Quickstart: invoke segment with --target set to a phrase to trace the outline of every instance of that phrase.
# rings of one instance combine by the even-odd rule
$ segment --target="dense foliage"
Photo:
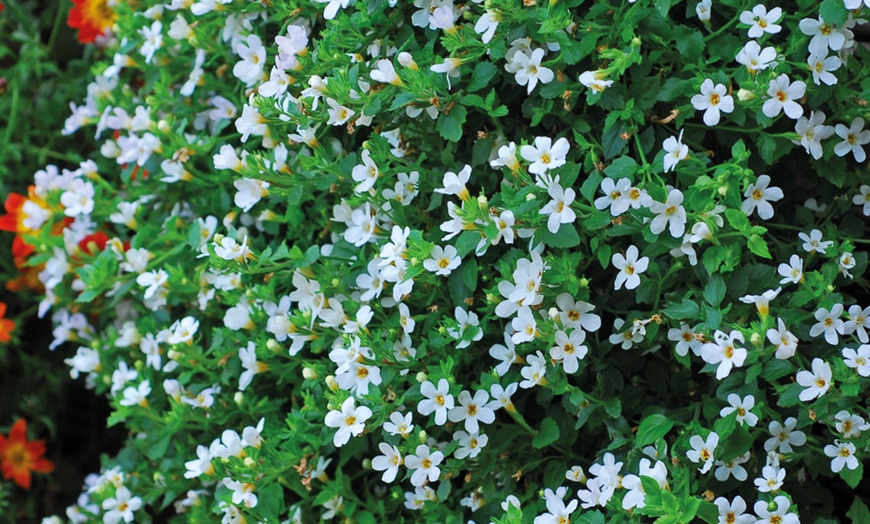
[[[485,2],[340,0],[247,2],[230,0],[106,2],[75,2],[85,15],[112,17],[111,31],[78,35],[102,47],[85,99],[74,105],[62,133],[96,138],[99,148],[78,165],[48,165],[36,173],[30,193],[7,199],[7,212],[46,291],[38,311],[55,323],[51,351],[65,352],[72,376],[112,402],[109,426],[122,425],[131,434],[122,452],[109,458],[65,517],[74,522],[271,522],[349,519],[353,522],[730,522],[794,523],[870,518],[867,492],[859,489],[870,441],[866,392],[870,377],[870,323],[865,226],[870,204],[866,154],[870,55],[850,30],[870,11],[867,0],[744,1],[490,0]]]

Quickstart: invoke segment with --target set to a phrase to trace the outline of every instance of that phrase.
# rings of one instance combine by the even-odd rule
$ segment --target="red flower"
[[[90,43],[94,42],[96,38],[103,35],[107,29],[111,27],[115,19],[115,13],[108,4],[108,0],[73,0],[74,6],[70,11],[67,22],[68,26],[79,30],[78,35],[78,40],[82,43]]]
[[[7,309],[7,305],[0,301],[0,343],[10,342],[11,337],[11,333],[15,326],[14,321],[4,318]]]
[[[29,489],[31,484],[31,472],[49,473],[54,470],[54,463],[42,457],[45,453],[45,440],[39,440],[28,442],[26,434],[26,423],[25,419],[18,419],[11,429],[8,438],[0,434],[0,469],[5,480],[11,479],[18,485],[24,489]]]

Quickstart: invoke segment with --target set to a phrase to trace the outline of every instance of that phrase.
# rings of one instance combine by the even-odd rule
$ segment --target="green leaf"
[[[751,252],[763,258],[771,259],[772,258],[767,244],[765,240],[759,235],[754,234],[749,236],[748,242],[748,246]]]
[[[721,439],[714,453],[716,460],[720,460],[727,462],[743,454],[751,448],[753,442],[753,438],[746,429],[738,425],[728,438]]]
[[[852,488],[855,489],[860,483],[862,479],[863,475],[864,467],[862,462],[859,462],[859,466],[855,469],[851,470],[845,467],[839,472],[840,477]]]
[[[665,315],[672,319],[691,319],[696,320],[700,318],[700,309],[697,303],[687,298],[680,302],[670,305],[663,310]]]
[[[579,524],[605,524],[605,517],[601,512],[597,511],[589,511],[585,512],[575,521]]]
[[[725,286],[723,278],[719,275],[713,275],[708,282],[704,291],[704,298],[707,303],[715,307],[720,305],[725,295]]]
[[[466,121],[467,115],[467,111],[463,105],[457,105],[448,113],[442,113],[439,117],[436,128],[440,135],[447,140],[454,142],[459,141],[462,136],[462,126]]]
[[[860,498],[856,496],[849,510],[846,514],[847,517],[851,519],[853,523],[866,523],[870,522],[870,511],[868,508]]]
[[[849,13],[842,0],[824,0],[819,9],[819,15],[826,23],[838,26],[842,26],[846,22]]]
[[[555,233],[550,232],[548,228],[543,228],[541,239],[548,246],[558,248],[570,248],[580,245],[580,238],[575,226],[572,224],[561,224],[559,230]]]
[[[629,178],[633,183],[634,179],[634,175],[640,167],[634,159],[628,156],[623,156],[613,161],[611,164],[604,169],[604,173],[609,177],[615,180],[622,178]]]
[[[589,203],[593,203],[595,199],[595,194],[597,191],[603,178],[602,174],[596,170],[586,177],[580,189],[580,193]]]
[[[660,438],[664,437],[672,428],[674,424],[668,417],[660,414],[653,414],[646,417],[641,423],[637,431],[635,445],[639,448],[653,443]]]
[[[610,417],[615,418],[620,417],[622,410],[622,404],[620,399],[616,397],[605,400],[604,406],[605,410]]]
[[[598,230],[608,226],[611,224],[612,216],[607,212],[595,212],[590,217],[583,220],[582,225],[585,229],[594,230]]]
[[[469,92],[475,92],[487,86],[498,70],[496,66],[490,62],[486,61],[481,61],[475,65],[469,84],[465,89]]]
[[[661,16],[666,18],[669,10],[671,6],[671,0],[656,0],[655,7]]]
[[[532,444],[536,449],[540,449],[553,443],[560,438],[560,432],[557,424],[553,418],[547,417],[549,418],[544,419],[538,434],[534,438]]]
[[[719,521],[719,511],[717,506],[711,502],[705,501],[701,501],[698,511],[697,516],[701,518],[705,522],[709,524],[717,524]]]

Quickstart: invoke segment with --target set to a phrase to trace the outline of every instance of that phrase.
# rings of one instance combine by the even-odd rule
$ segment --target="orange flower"
[[[39,440],[28,442],[26,434],[26,423],[25,419],[18,419],[11,429],[8,438],[0,434],[0,469],[5,480],[11,479],[23,489],[29,489],[31,484],[31,471],[43,473],[48,473],[54,470],[54,463],[42,457],[45,453],[45,440]]]
[[[115,20],[115,13],[108,4],[108,0],[73,0],[74,7],[70,11],[67,22],[68,26],[79,30],[77,37],[81,43],[91,43],[95,41],[97,37],[101,36],[111,27]]]
[[[4,302],[0,302],[0,343],[5,343],[10,341],[11,337],[11,332],[15,327],[15,323],[11,320],[3,318],[6,312],[7,306]]]

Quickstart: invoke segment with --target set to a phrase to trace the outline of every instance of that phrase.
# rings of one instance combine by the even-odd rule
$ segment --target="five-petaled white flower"
[[[768,220],[773,217],[774,213],[772,205],[768,202],[775,202],[781,200],[784,196],[783,192],[779,187],[769,186],[771,180],[769,176],[765,174],[758,177],[757,181],[749,185],[744,193],[744,199],[741,209],[748,217],[757,210],[759,217],[764,220]]]
[[[827,248],[833,246],[833,241],[822,241],[822,233],[819,229],[814,229],[808,234],[802,232],[798,234],[799,239],[804,241],[802,248],[809,253],[814,253],[825,254]]]
[[[844,140],[836,144],[834,151],[838,156],[845,156],[851,152],[856,162],[863,163],[866,159],[866,153],[862,146],[866,144],[870,143],[870,130],[864,130],[864,119],[859,117],[853,120],[851,126],[847,128],[844,124],[838,124],[835,128],[836,134]]]
[[[843,304],[835,304],[831,307],[830,311],[824,308],[820,308],[814,313],[814,317],[818,322],[810,329],[810,335],[816,337],[824,333],[825,340],[832,345],[837,345],[839,341],[838,336],[845,334],[845,325],[842,319],[844,308]]]
[[[782,8],[776,7],[768,11],[764,5],[758,4],[751,11],[743,11],[740,16],[740,22],[750,26],[748,33],[749,38],[755,39],[762,36],[764,33],[775,34],[781,32],[781,26],[775,23],[782,17]]]
[[[379,448],[382,454],[372,459],[372,468],[377,471],[383,471],[382,481],[388,483],[393,482],[398,474],[399,466],[403,464],[403,458],[398,448],[387,443],[380,443]]]
[[[757,501],[754,506],[755,512],[759,518],[755,524],[800,524],[799,516],[788,512],[791,503],[787,497],[780,495],[775,497],[773,503],[777,506],[773,512],[769,511],[769,502],[762,500]]]
[[[776,349],[775,358],[784,360],[793,356],[796,352],[798,339],[787,329],[782,319],[778,318],[777,329],[769,329],[766,334],[769,341]]]
[[[465,429],[470,433],[477,434],[480,429],[479,424],[491,424],[495,419],[495,412],[487,405],[489,401],[489,393],[482,389],[475,392],[473,396],[469,391],[461,391],[457,398],[458,405],[448,411],[448,417],[450,421],[455,423],[464,422]]]
[[[748,426],[753,427],[758,423],[758,416],[750,411],[755,405],[755,396],[749,395],[742,399],[736,393],[732,393],[726,398],[730,405],[720,410],[720,416],[725,417],[735,412],[737,413],[736,419],[741,425],[745,422]]]
[[[551,181],[548,187],[548,193],[551,199],[540,211],[539,214],[544,215],[548,215],[547,226],[549,231],[554,234],[558,232],[561,224],[570,224],[574,222],[576,218],[576,214],[571,207],[576,195],[572,188],[564,189],[556,181]]]
[[[371,154],[367,149],[362,152],[363,164],[355,166],[352,171],[352,179],[360,183],[354,187],[354,192],[359,194],[371,190],[380,175],[378,167],[371,158]]]
[[[530,95],[539,81],[543,84],[551,82],[554,78],[554,74],[552,70],[541,65],[545,52],[544,48],[538,48],[528,54],[524,51],[518,51],[513,58],[513,67],[516,68],[515,77],[518,84],[522,86],[528,85],[527,92]]]
[[[624,284],[626,289],[636,289],[640,284],[640,274],[647,270],[649,262],[649,258],[644,256],[638,259],[639,253],[637,246],[631,245],[626,251],[624,256],[620,253],[613,254],[611,261],[615,268],[619,270],[614,283],[614,290],[620,290]]]
[[[585,340],[585,332],[581,329],[575,329],[569,334],[561,330],[556,331],[555,338],[555,346],[551,348],[549,352],[552,359],[562,364],[566,373],[571,374],[577,371],[579,367],[579,361],[585,357],[589,349],[583,344]]]
[[[682,192],[677,189],[671,189],[664,203],[653,201],[649,208],[652,213],[656,215],[650,223],[650,229],[652,233],[657,235],[662,233],[667,226],[671,235],[676,238],[682,237],[684,232],[687,219],[686,211],[682,204],[684,198]]]
[[[435,423],[438,425],[443,425],[447,422],[448,410],[454,407],[454,398],[449,392],[449,382],[443,378],[439,380],[437,388],[432,382],[426,381],[421,384],[420,391],[425,398],[418,403],[417,409],[420,414],[426,416],[435,413]]]
[[[805,402],[822,396],[827,392],[831,385],[832,381],[832,370],[829,364],[818,358],[814,358],[812,362],[812,372],[804,370],[798,372],[796,376],[796,382],[800,385],[806,388],[799,395],[800,400]]]
[[[711,432],[705,441],[701,436],[695,435],[690,438],[691,450],[687,451],[686,456],[693,462],[700,463],[699,471],[704,474],[711,468],[714,462],[714,451],[718,444],[719,440],[719,436],[716,432]]]
[[[734,108],[734,101],[732,96],[727,94],[728,90],[724,84],[718,84],[714,86],[713,80],[708,78],[704,80],[700,88],[700,93],[693,96],[691,100],[693,107],[697,110],[704,110],[703,122],[708,126],[714,126],[718,124],[720,120],[720,112],[729,113],[733,112]]]
[[[739,367],[743,365],[747,356],[747,349],[740,347],[735,347],[737,341],[743,343],[745,339],[742,333],[733,329],[729,335],[717,330],[714,335],[714,342],[706,343],[701,347],[701,356],[704,361],[710,364],[719,364],[717,368],[716,378],[721,380],[729,375],[733,367]]]
[[[325,418],[325,422],[326,426],[339,429],[334,436],[333,442],[336,447],[342,446],[348,442],[351,436],[358,436],[365,430],[365,421],[372,416],[372,412],[368,407],[364,406],[354,407],[354,397],[348,397],[342,404],[340,410],[332,410],[328,412]]]
[[[796,120],[803,115],[803,108],[797,101],[803,97],[806,91],[806,84],[801,81],[790,82],[787,74],[781,74],[776,79],[771,79],[768,88],[767,93],[770,98],[763,103],[762,110],[763,114],[770,118],[776,117],[779,113],[784,111],[789,118]]]
[[[426,270],[441,276],[447,276],[460,265],[461,259],[458,255],[457,249],[453,246],[448,244],[445,248],[436,245],[432,250],[430,257],[423,261],[423,265]]]
[[[427,481],[432,482],[437,481],[440,475],[440,470],[439,466],[444,457],[443,453],[440,451],[431,452],[430,447],[424,444],[419,444],[415,450],[415,454],[406,456],[404,461],[407,468],[413,471],[411,478],[412,485],[420,487]]]
[[[663,167],[665,173],[675,168],[676,165],[682,160],[688,157],[689,147],[682,143],[683,130],[681,130],[678,139],[672,136],[665,139],[662,146],[665,152],[663,159]]]
[[[835,440],[833,444],[825,446],[824,451],[825,455],[832,458],[831,467],[833,473],[838,473],[845,467],[850,470],[856,470],[859,466],[859,461],[855,455],[856,447],[852,442],[843,442],[839,440]]]
[[[530,173],[541,175],[552,169],[559,167],[565,164],[568,151],[570,147],[567,139],[563,137],[553,142],[551,138],[547,137],[536,137],[534,141],[534,146],[530,145],[523,145],[520,150],[521,157],[528,162],[532,162],[528,169]]]

